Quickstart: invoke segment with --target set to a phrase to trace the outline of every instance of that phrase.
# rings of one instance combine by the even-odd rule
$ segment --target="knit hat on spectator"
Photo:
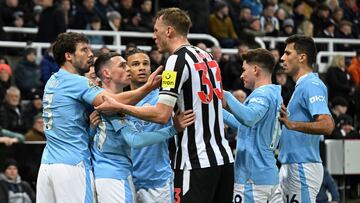
[[[294,27],[294,23],[293,19],[289,18],[285,20],[284,19],[283,26],[284,28],[289,27]]]
[[[328,20],[324,22],[324,28],[327,28],[331,26],[335,26],[335,24],[332,20]]]
[[[11,158],[6,160],[5,161],[4,166],[3,170],[4,169],[3,171],[5,171],[8,167],[13,166],[17,167],[18,165],[16,160]]]
[[[6,74],[12,75],[12,71],[10,66],[7,64],[0,64],[0,72],[4,71],[8,73]]]

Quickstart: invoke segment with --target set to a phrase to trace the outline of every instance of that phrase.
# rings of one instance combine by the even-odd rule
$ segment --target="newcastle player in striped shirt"
[[[137,107],[121,104],[110,98],[105,97],[105,102],[96,109],[106,111],[120,111],[145,120],[160,123],[166,123],[171,116],[174,107],[184,111],[192,108],[196,116],[195,123],[186,128],[183,133],[179,133],[176,137],[177,148],[175,158],[173,162],[175,175],[174,186],[174,200],[181,203],[192,202],[200,203],[219,202],[227,203],[232,201],[233,181],[234,177],[233,170],[233,158],[227,141],[224,136],[224,128],[222,110],[222,102],[223,92],[221,88],[221,76],[219,66],[208,53],[189,44],[187,37],[191,23],[189,16],[183,11],[177,8],[168,8],[158,12],[156,18],[153,37],[160,51],[167,52],[171,54],[166,63],[162,78],[162,86],[160,90],[158,103],[154,106]]]

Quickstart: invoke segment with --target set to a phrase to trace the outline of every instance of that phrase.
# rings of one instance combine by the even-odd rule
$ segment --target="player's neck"
[[[178,36],[174,38],[169,42],[170,46],[169,44],[169,50],[170,54],[172,54],[182,47],[187,45],[191,45],[190,44],[186,37],[180,36]]]
[[[117,94],[123,92],[123,87],[114,83],[110,82],[111,83],[103,83],[103,88],[108,91],[114,94]]]
[[[299,70],[292,78],[295,83],[299,80],[299,78],[313,71],[314,70],[310,67],[306,66],[302,67],[300,67]]]
[[[253,90],[259,87],[266,85],[272,84],[272,82],[271,77],[267,77],[257,80],[256,81],[254,87],[254,89]]]
[[[74,67],[66,62],[65,62],[63,66],[62,65],[62,69],[66,70],[68,72],[73,74],[77,74],[80,75]]]
[[[144,85],[146,83],[141,83],[131,82],[130,85],[130,89],[133,90],[137,89]]]

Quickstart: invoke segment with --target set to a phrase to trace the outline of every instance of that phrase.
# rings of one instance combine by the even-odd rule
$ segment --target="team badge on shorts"
[[[162,88],[175,88],[175,84],[177,75],[177,72],[173,71],[165,70],[164,72],[163,70],[162,77]]]

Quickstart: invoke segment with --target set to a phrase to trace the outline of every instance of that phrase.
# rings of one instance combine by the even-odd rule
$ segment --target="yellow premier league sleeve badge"
[[[177,75],[177,72],[173,71],[165,70],[164,72],[163,70],[162,77],[162,88],[175,88],[176,79]]]

